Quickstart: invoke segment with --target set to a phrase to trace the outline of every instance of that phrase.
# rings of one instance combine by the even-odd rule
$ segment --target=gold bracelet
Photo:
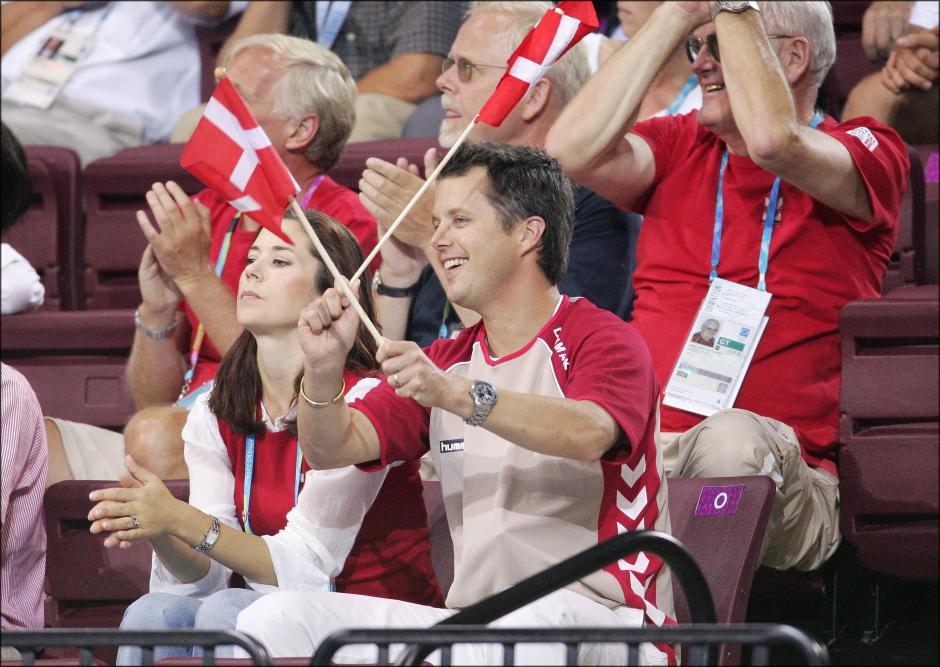
[[[312,408],[324,408],[341,400],[344,396],[346,387],[344,378],[342,387],[336,396],[332,399],[330,401],[322,402],[315,401],[307,396],[304,390],[304,378],[302,377],[300,384],[300,395]]]

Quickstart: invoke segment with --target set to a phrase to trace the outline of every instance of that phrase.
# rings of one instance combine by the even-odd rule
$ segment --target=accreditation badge
[[[75,33],[69,26],[53,31],[43,42],[39,50],[17,79],[12,82],[4,93],[3,97],[23,104],[41,109],[48,109],[74,72],[80,62],[90,53],[94,43],[93,36]]]
[[[668,406],[707,416],[732,407],[768,320],[765,314],[772,296],[770,293],[715,277],[692,323],[679,357],[666,385],[663,403]]]

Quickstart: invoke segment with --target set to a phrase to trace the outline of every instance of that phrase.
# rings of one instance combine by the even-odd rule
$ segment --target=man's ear
[[[305,148],[314,140],[319,128],[319,117],[315,115],[310,115],[304,117],[299,120],[287,140],[286,144],[287,150],[301,150]]]
[[[519,224],[518,228],[521,256],[538,250],[544,233],[546,224],[543,218],[536,216],[531,216]]]
[[[791,87],[795,86],[801,79],[810,74],[811,61],[811,51],[809,42],[803,37],[796,37],[787,40],[780,52],[779,58],[786,78]]]
[[[540,116],[547,108],[553,92],[552,83],[549,79],[543,77],[536,82],[531,88],[526,96],[521,103],[521,116],[524,122],[531,122]]]

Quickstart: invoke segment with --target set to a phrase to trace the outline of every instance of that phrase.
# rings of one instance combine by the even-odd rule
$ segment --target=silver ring
[[[392,375],[392,379],[394,380],[394,384],[396,388],[400,388],[401,386],[397,373],[396,373]]]
[[[132,521],[132,528],[136,530],[136,529],[140,529],[140,523],[137,517],[133,515],[130,516],[130,517]]]

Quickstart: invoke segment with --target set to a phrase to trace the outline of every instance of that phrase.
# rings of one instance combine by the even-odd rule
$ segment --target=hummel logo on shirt
[[[464,439],[462,438],[457,439],[441,440],[440,443],[440,452],[443,454],[453,452],[462,452],[464,449]]]

